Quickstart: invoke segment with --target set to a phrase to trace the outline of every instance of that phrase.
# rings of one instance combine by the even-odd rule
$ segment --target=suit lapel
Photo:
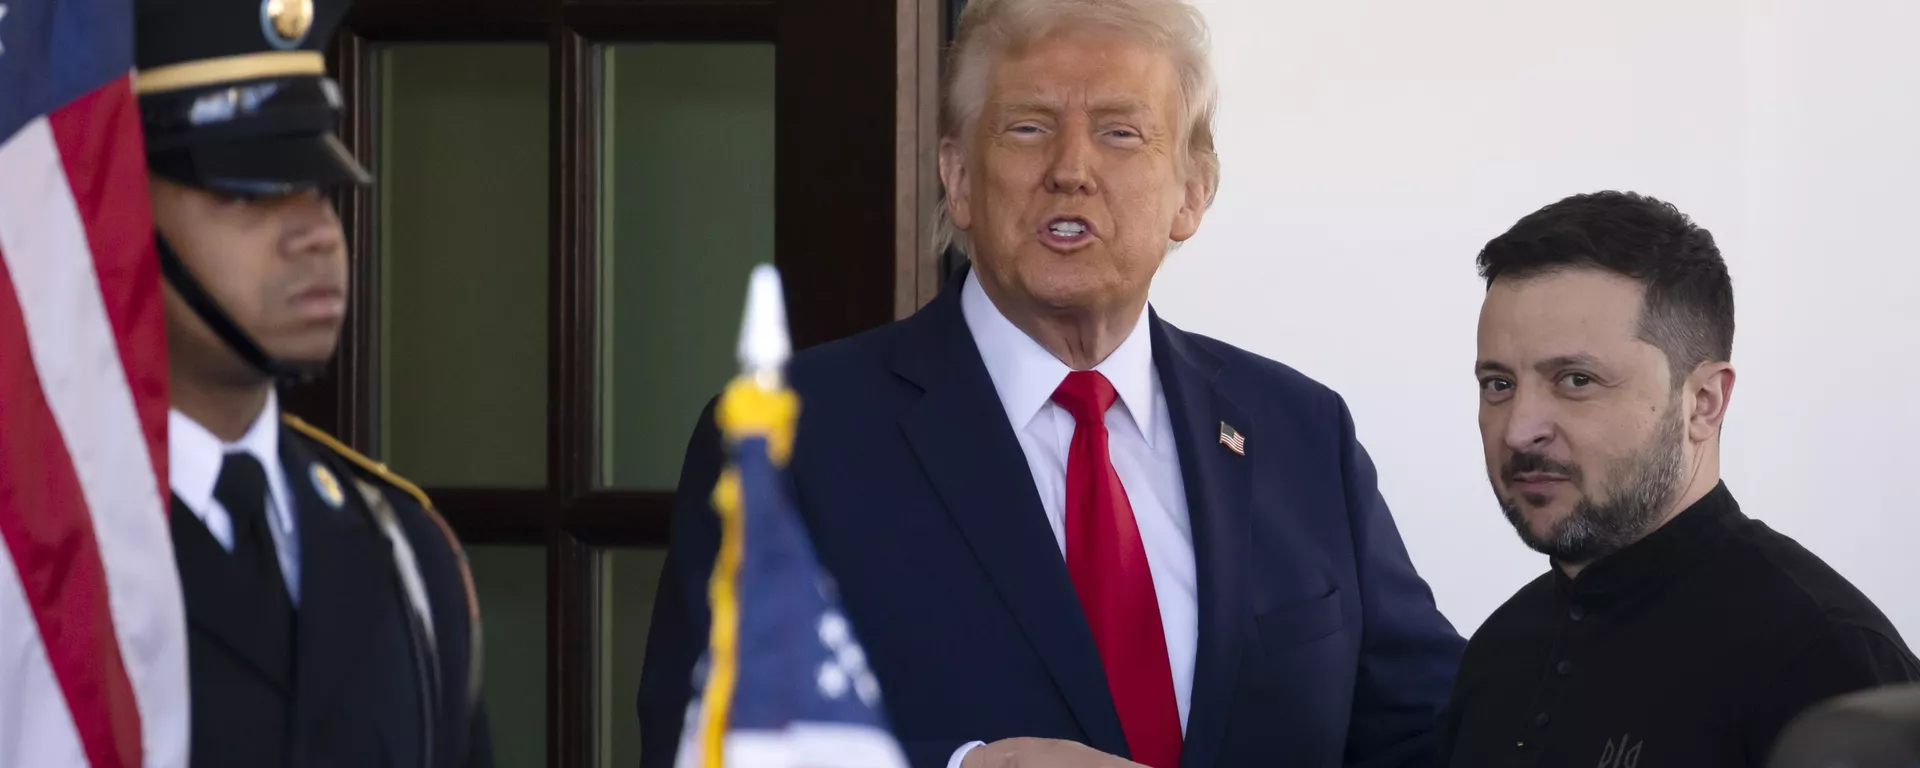
[[[266,650],[269,644],[262,627],[248,609],[253,603],[253,595],[236,576],[232,556],[214,537],[197,515],[174,495],[171,499],[169,523],[189,624],[218,646],[237,658],[284,694],[293,690],[285,666],[274,664]]]
[[[1250,456],[1264,449],[1274,436],[1262,435],[1247,413],[1232,403],[1218,380],[1222,363],[1155,314],[1151,321],[1155,364],[1167,399],[1177,447],[1193,533],[1198,576],[1199,630],[1196,662],[1182,762],[1188,768],[1214,765],[1218,758],[1249,617],[1247,583],[1250,558],[1252,487]],[[1220,442],[1223,423],[1246,438],[1246,455],[1239,455]]]
[[[901,419],[902,430],[925,471],[1007,607],[1034,646],[1093,747],[1115,754],[1126,755],[1126,743],[1091,634],[1049,525],[1027,463],[961,313],[957,289],[949,289],[910,322],[892,361],[895,372],[924,390],[924,395]]]
[[[321,463],[338,481],[345,501],[337,509],[319,496],[312,478],[312,469],[319,460],[294,431],[282,429],[280,442],[282,457],[296,511],[301,543],[301,592],[297,609],[295,676],[298,684],[294,710],[294,745],[309,743],[318,713],[330,709],[342,682],[366,655],[384,601],[395,598],[388,544],[372,524],[350,476],[332,462]]]

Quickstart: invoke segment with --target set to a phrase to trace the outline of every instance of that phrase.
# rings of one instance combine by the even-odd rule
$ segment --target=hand
[[[968,751],[960,768],[1146,768],[1139,764],[1107,754],[1073,741],[1033,738],[1014,738],[997,741]]]

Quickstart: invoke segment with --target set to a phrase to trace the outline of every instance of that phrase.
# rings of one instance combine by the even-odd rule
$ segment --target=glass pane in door
[[[598,764],[604,768],[624,768],[640,764],[640,740],[636,702],[653,606],[666,553],[664,549],[642,548],[611,548],[599,552],[598,609],[599,635],[596,639],[597,722]]]
[[[772,263],[774,243],[774,50],[771,44],[736,43],[614,44],[601,49],[602,81],[600,252],[600,484],[615,488],[672,490],[690,431],[703,406],[737,369],[735,349],[748,275],[754,264]]]
[[[377,254],[380,266],[382,337],[379,451],[395,469],[423,486],[540,487],[546,474],[548,207],[548,54],[540,44],[404,44],[378,51],[379,90]]]
[[[466,548],[481,609],[484,699],[490,722],[495,766],[540,766],[546,764],[547,569],[544,545],[481,545]]]

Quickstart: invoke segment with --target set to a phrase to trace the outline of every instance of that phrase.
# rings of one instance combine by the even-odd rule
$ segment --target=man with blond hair
[[[1203,19],[1182,0],[976,0],[965,10],[952,56],[940,156],[943,231],[962,243],[971,263],[942,295],[908,320],[797,354],[787,372],[804,405],[790,470],[795,498],[879,683],[894,731],[915,766],[1422,766],[1463,645],[1410,563],[1341,397],[1290,368],[1165,323],[1146,304],[1152,278],[1174,245],[1195,235],[1218,182],[1211,127],[1215,103]],[[719,539],[706,499],[724,461],[710,412],[702,417],[687,453],[640,691],[644,766],[670,765],[709,621],[705,591]]]

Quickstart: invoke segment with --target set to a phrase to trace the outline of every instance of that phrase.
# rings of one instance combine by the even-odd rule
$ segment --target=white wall
[[[1212,24],[1223,97],[1219,139],[1224,186],[1198,237],[1172,256],[1151,297],[1169,320],[1293,365],[1340,391],[1349,401],[1413,557],[1460,631],[1469,632],[1547,562],[1520,544],[1494,503],[1480,458],[1472,361],[1481,287],[1472,264],[1479,247],[1527,213],[1569,194],[1606,188],[1631,189],[1668,199],[1716,234],[1736,284],[1738,378],[1725,435],[1724,477],[1747,512],[1800,541],[1854,582],[1920,648],[1920,448],[1920,246],[1920,44],[1920,3],[1913,0],[1392,0],[1356,1],[1198,0]]]

